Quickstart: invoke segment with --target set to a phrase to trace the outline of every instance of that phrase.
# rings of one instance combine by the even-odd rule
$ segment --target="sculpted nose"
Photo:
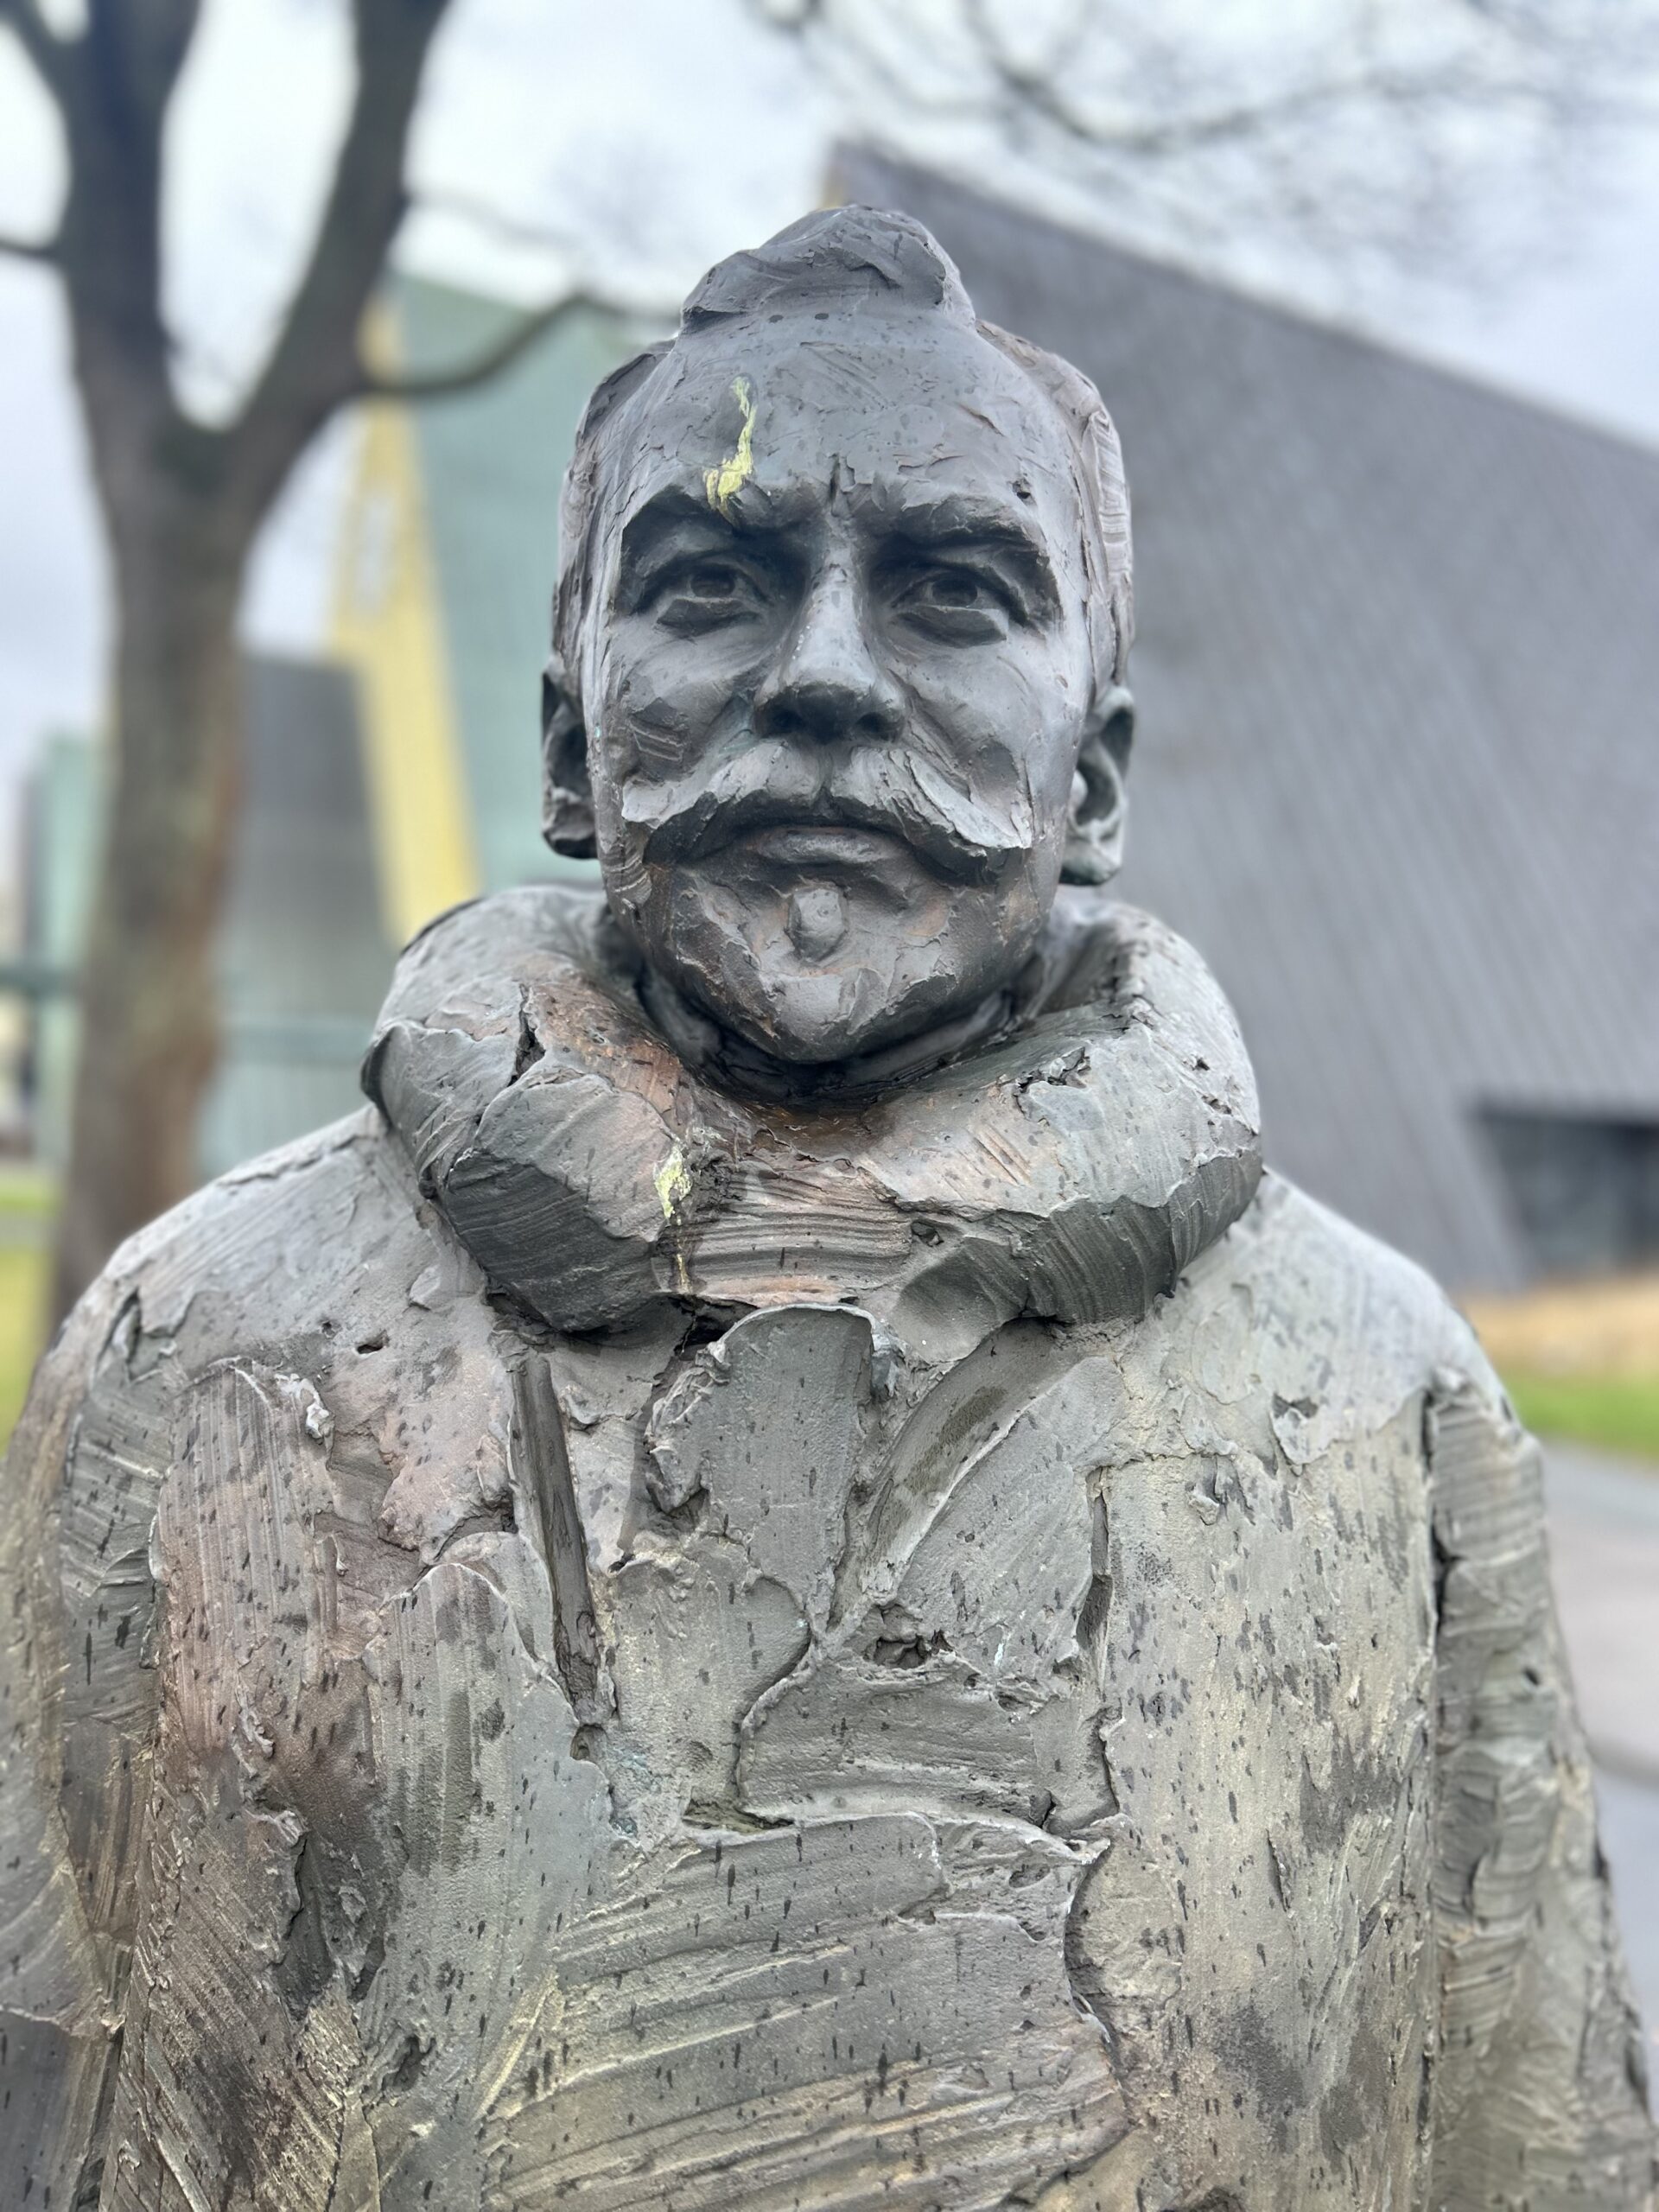
[[[755,695],[755,728],[765,737],[827,744],[849,739],[881,742],[897,736],[903,724],[899,693],[872,653],[851,580],[839,572],[821,582],[811,594],[779,661]]]

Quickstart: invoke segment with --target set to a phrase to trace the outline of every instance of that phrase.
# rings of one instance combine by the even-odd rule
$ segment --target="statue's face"
[[[963,1015],[1012,978],[1052,906],[1091,685],[1078,497],[1063,430],[1040,392],[996,349],[944,315],[856,326],[851,317],[791,319],[774,337],[753,321],[680,345],[645,394],[617,465],[586,692],[597,845],[611,904],[652,964],[727,1028],[785,1061],[823,1064],[865,1053]]]

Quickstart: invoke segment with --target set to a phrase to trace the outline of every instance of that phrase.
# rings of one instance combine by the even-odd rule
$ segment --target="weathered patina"
[[[1128,510],[1112,425],[1076,372],[976,321],[945,257],[906,220],[849,208],[815,217],[704,280],[679,333],[597,394],[571,466],[546,720],[550,836],[601,858],[605,892],[525,888],[446,916],[408,950],[367,1059],[362,1114],[207,1189],[121,1252],[44,1361],[10,1462],[0,2135],[10,2202],[126,2212],[553,2212],[553,2207],[1174,2212],[1643,2206],[1652,2184],[1642,2061],[1547,1584],[1537,1461],[1468,1332],[1424,1276],[1262,1169],[1254,1084],[1230,1010],[1194,952],[1111,899],[1130,728]]]

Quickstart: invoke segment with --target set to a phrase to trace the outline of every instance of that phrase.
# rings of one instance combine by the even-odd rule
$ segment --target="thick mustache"
[[[1031,846],[1030,828],[960,792],[927,763],[887,750],[877,762],[842,764],[827,774],[766,772],[758,761],[747,774],[732,768],[677,801],[660,802],[643,849],[646,863],[695,861],[709,856],[755,830],[783,826],[857,829],[887,836],[910,849],[942,876],[965,881],[983,881]]]
[[[664,822],[646,842],[646,860],[690,861],[708,857],[751,833],[772,827],[850,828],[880,833],[915,850],[938,871],[966,878],[982,876],[995,858],[982,847],[966,845],[945,825],[903,817],[895,810],[828,789],[808,800],[764,791],[708,810],[694,805]]]

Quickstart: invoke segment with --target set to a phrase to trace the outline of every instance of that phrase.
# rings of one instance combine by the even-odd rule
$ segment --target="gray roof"
[[[980,313],[1071,358],[1099,384],[1122,432],[1135,500],[1138,630],[1131,676],[1140,715],[1125,896],[1158,911],[1208,955],[1238,1008],[1262,1083],[1269,1158],[1308,1188],[1462,1287],[1522,1281],[1534,1266],[1475,1116],[1484,1108],[1659,1120],[1659,456],[1408,359],[860,152],[838,163],[845,197],[909,209],[957,259]]]

